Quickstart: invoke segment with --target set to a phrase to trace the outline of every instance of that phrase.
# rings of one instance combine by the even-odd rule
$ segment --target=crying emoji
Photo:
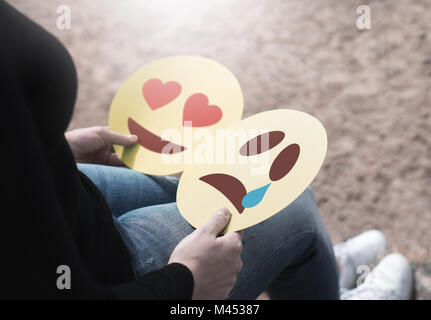
[[[327,139],[326,132],[323,126],[317,119],[306,113],[288,109],[277,109],[256,114],[236,123],[227,129],[232,134],[236,132],[261,132],[253,137],[248,134],[236,134],[235,148],[227,144],[221,145],[223,149],[216,149],[216,153],[236,152],[235,162],[215,163],[188,167],[181,176],[177,193],[177,203],[179,210],[186,220],[195,227],[199,227],[207,221],[213,212],[222,207],[227,207],[232,214],[230,222],[224,232],[241,230],[256,224],[270,217],[283,209],[296,199],[310,184],[318,172],[325,158],[327,147]],[[259,170],[254,170],[256,162],[260,164]]]

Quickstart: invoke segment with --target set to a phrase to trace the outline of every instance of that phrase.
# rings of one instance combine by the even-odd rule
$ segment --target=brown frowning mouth
[[[165,140],[146,129],[139,124],[131,118],[129,116],[128,121],[128,128],[130,132],[138,137],[138,143],[143,147],[151,151],[163,154],[173,154],[181,152],[186,149],[184,146],[178,145],[169,141]]]
[[[236,178],[230,175],[226,174],[218,173],[214,173],[216,174],[211,174],[200,177],[199,180],[207,183],[216,189],[224,195],[235,207],[239,213],[242,213],[245,209],[242,204],[242,199],[247,193],[246,189],[242,182]]]

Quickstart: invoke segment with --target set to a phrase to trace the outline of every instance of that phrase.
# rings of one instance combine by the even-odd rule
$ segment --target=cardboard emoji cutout
[[[221,161],[215,163],[189,167],[182,173],[177,193],[177,204],[180,212],[191,225],[198,227],[205,223],[216,210],[222,207],[227,207],[233,215],[225,232],[241,230],[256,224],[276,214],[296,199],[309,185],[317,174],[325,158],[327,147],[327,136],[324,127],[317,119],[306,113],[293,110],[279,109],[259,113],[234,124],[227,131],[225,137],[235,137],[235,143],[223,143],[215,142],[216,154],[237,155],[233,160],[226,157]]]
[[[184,170],[184,158],[186,154],[193,153],[193,142],[187,137],[193,137],[195,131],[204,128],[211,131],[229,126],[241,119],[243,110],[243,96],[238,80],[226,67],[210,59],[197,56],[175,56],[155,61],[143,67],[126,80],[112,101],[109,118],[109,125],[111,130],[124,134],[137,134],[139,143],[131,147],[114,146],[115,152],[129,168],[145,173],[156,175],[165,175],[177,173]]]

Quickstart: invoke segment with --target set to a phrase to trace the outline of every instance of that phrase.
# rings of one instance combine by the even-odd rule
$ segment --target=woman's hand
[[[226,208],[222,208],[212,216],[209,221],[183,239],[172,252],[168,263],[179,263],[189,268],[193,275],[194,284],[193,295],[193,299],[225,299],[230,292],[242,267],[241,253],[242,249],[242,232],[230,232],[218,237],[217,236],[226,226],[230,219],[230,213]]]
[[[95,126],[97,127],[92,127],[73,130],[65,133],[66,140],[67,140],[74,156],[76,162],[102,164],[116,166],[122,166],[124,164],[113,151],[113,144],[115,144],[127,147],[136,143],[138,139],[136,135],[125,135],[110,131],[107,127]]]

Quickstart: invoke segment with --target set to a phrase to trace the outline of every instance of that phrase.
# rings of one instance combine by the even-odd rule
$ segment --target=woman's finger
[[[134,144],[138,141],[138,137],[135,135],[127,135],[112,131],[108,129],[106,129],[104,134],[104,138],[107,142],[111,144],[115,144],[125,146],[130,146]]]
[[[239,236],[242,241],[243,235],[243,230],[240,230],[235,232],[238,233]]]

